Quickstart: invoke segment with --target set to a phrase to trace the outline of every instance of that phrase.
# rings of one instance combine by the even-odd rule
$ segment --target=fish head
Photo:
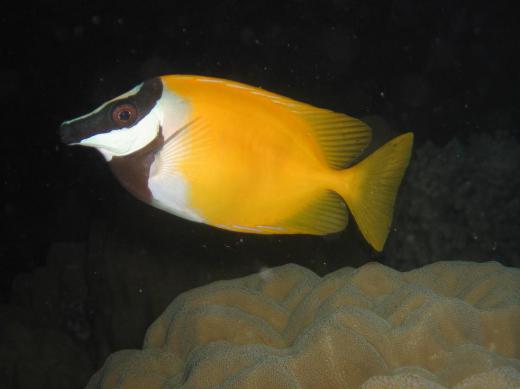
[[[93,147],[99,150],[109,162],[114,157],[119,157],[131,154],[142,149],[152,142],[160,134],[163,117],[163,110],[160,103],[163,93],[163,82],[159,76],[144,82],[125,93],[103,104],[92,112],[74,119],[63,122],[60,127],[60,136],[63,143],[70,145],[79,145]]]

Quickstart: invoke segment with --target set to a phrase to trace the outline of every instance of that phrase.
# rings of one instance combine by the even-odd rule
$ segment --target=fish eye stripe
[[[138,124],[155,106],[162,94],[163,87],[160,78],[154,78],[144,82],[136,94],[117,100],[112,101],[99,111],[94,113],[79,120],[64,123],[61,127],[61,134],[62,140],[66,143],[77,143],[98,134],[107,133],[113,130],[125,128],[130,128]],[[125,122],[124,120],[114,120],[114,111],[123,106],[128,106],[129,110],[135,109],[135,115],[132,119]]]

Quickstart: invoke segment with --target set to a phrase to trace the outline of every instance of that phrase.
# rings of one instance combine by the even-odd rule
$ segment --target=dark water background
[[[145,328],[179,292],[219,279],[235,277],[292,261],[324,274],[344,266],[359,266],[373,259],[403,271],[438,260],[497,260],[509,266],[520,266],[519,134],[520,92],[520,29],[511,1],[463,1],[261,1],[180,2],[172,1],[110,2],[70,1],[2,4],[1,26],[0,97],[3,109],[1,137],[3,226],[0,266],[0,310],[3,326],[0,377],[12,387],[37,387],[18,368],[25,365],[47,387],[80,387],[111,351],[140,346]],[[352,222],[343,234],[332,237],[261,237],[231,233],[184,221],[142,204],[126,193],[111,175],[101,156],[91,149],[60,146],[56,132],[60,122],[85,113],[149,77],[170,73],[198,74],[233,79],[365,119],[374,128],[374,149],[394,135],[410,130],[416,134],[415,153],[398,200],[394,228],[384,253],[372,253]]]

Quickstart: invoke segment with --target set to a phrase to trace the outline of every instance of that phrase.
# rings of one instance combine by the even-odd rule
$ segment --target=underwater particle
[[[97,25],[99,25],[101,22],[101,17],[99,15],[95,15],[93,16],[92,16],[91,20],[92,24]]]
[[[431,92],[431,86],[427,79],[420,75],[416,74],[412,74],[404,77],[400,82],[401,87],[400,94],[402,101],[412,107],[419,107],[427,103],[430,98]]]
[[[80,25],[73,27],[73,35],[77,37],[82,37],[84,34],[84,30],[85,30],[84,26]]]
[[[250,45],[255,42],[255,34],[254,30],[250,27],[244,27],[240,33],[240,38],[243,44]]]
[[[328,65],[333,67],[337,74],[336,70],[344,72],[348,69],[348,66],[356,60],[360,51],[360,43],[356,34],[352,34],[348,29],[340,28],[335,30],[327,29],[322,32],[322,47],[328,57],[331,61]]]
[[[265,267],[261,267],[259,274],[259,277],[264,281],[269,281],[269,279],[271,279],[273,275],[273,272],[271,268]]]

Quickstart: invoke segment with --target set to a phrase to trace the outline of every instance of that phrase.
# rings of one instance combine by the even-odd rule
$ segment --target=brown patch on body
[[[155,159],[155,155],[164,144],[164,139],[162,135],[162,130],[159,130],[158,134],[155,139],[142,149],[126,156],[114,157],[108,162],[111,169],[114,174],[123,186],[133,195],[139,199],[147,203],[151,203],[152,195],[148,186],[149,173],[151,166]]]

